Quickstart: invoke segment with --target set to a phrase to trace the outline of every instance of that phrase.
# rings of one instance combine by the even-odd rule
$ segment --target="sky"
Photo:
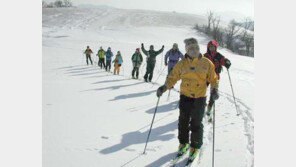
[[[145,9],[149,10],[170,11],[174,11],[182,13],[201,14],[206,14],[207,11],[211,10],[217,13],[221,13],[229,15],[239,15],[254,18],[254,0],[72,0],[75,6],[82,4],[106,5],[118,8],[129,9]],[[45,0],[46,2],[50,2],[55,0]]]

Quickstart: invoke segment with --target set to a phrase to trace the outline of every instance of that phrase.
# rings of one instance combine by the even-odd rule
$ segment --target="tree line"
[[[247,56],[254,57],[254,21],[253,21],[249,18],[245,18],[243,22],[240,23],[234,20],[230,21],[226,28],[220,26],[220,16],[216,15],[214,12],[210,11],[207,14],[207,24],[205,25],[200,25],[196,24],[193,28],[199,32],[201,32],[207,35],[217,41],[221,47],[224,47],[238,54]]]
[[[42,8],[56,8],[69,7],[73,7],[73,3],[69,0],[56,0],[56,1],[48,3],[44,1],[42,1]]]

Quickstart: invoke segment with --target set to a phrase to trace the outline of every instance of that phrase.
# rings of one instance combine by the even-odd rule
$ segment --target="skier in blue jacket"
[[[110,71],[111,67],[111,63],[113,55],[113,54],[110,47],[108,47],[108,49],[106,53],[105,52],[106,58],[106,71]]]
[[[184,58],[183,54],[179,51],[178,46],[177,42],[176,44],[175,42],[173,45],[173,48],[168,51],[167,52],[165,56],[165,65],[168,66],[168,74],[169,74],[177,63],[178,63],[179,59],[183,59]],[[169,62],[168,60],[169,58]]]

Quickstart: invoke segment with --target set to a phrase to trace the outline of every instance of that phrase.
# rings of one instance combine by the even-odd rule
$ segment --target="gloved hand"
[[[211,90],[211,96],[213,99],[214,100],[218,100],[219,96],[218,91],[218,89],[214,88]]]
[[[164,45],[163,44],[162,49],[164,49]]]
[[[143,47],[144,45],[142,42],[141,46]]]
[[[169,65],[167,64],[169,63],[165,62],[165,66]]]
[[[228,70],[230,68],[231,64],[232,63],[228,60],[225,60],[225,66]]]
[[[162,86],[160,86],[157,90],[157,97],[163,96],[162,95],[167,89],[168,88],[164,85]]]

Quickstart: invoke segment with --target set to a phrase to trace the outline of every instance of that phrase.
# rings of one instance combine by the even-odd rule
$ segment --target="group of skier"
[[[110,71],[111,69],[111,63],[114,63],[114,75],[117,74],[119,75],[120,71],[121,63],[122,65],[123,61],[120,51],[118,51],[116,55],[114,60],[112,62],[112,57],[114,56],[112,50],[111,52],[111,47],[108,47],[107,51],[104,50],[101,46],[96,55],[99,59],[98,61],[98,65],[102,70],[103,66],[106,71]],[[93,65],[93,62],[91,58],[91,54],[93,54],[92,50],[91,50],[88,45],[87,48],[84,53],[86,56],[86,61],[87,65],[89,64],[88,61],[89,59],[92,65]],[[106,62],[105,60],[106,57]]]
[[[229,69],[231,65],[230,61],[217,51],[218,45],[217,41],[210,41],[207,46],[207,51],[205,54],[201,54],[199,44],[195,38],[184,39],[186,53],[184,55],[179,51],[177,43],[174,43],[172,48],[165,55],[164,62],[167,67],[168,65],[168,74],[165,83],[157,89],[157,97],[160,98],[165,91],[172,89],[178,80],[182,80],[180,90],[179,113],[178,134],[179,144],[177,157],[181,157],[183,155],[189,150],[189,154],[191,162],[196,158],[203,143],[203,125],[202,121],[205,112],[210,117],[213,104],[219,98],[218,89],[220,74],[223,66]],[[144,77],[145,82],[151,82],[156,61],[156,56],[163,52],[164,46],[159,50],[155,52],[153,44],[147,52],[142,42],[141,47],[142,52],[147,56],[146,63],[147,63],[146,70]],[[98,65],[102,68],[103,65],[107,71],[110,71],[112,54],[110,46],[106,53],[101,47],[98,52],[99,60]],[[133,64],[132,77],[134,79],[139,77],[139,69],[143,61],[143,58],[140,51],[140,48],[137,48],[131,59]],[[119,74],[122,58],[119,50],[114,61],[115,65],[114,73]],[[206,110],[206,97],[207,89],[210,84],[210,99]],[[90,55],[92,52],[88,46],[85,52],[88,65],[88,58],[92,62]],[[105,64],[105,55],[106,57],[106,67]],[[191,130],[191,135],[189,136]]]

